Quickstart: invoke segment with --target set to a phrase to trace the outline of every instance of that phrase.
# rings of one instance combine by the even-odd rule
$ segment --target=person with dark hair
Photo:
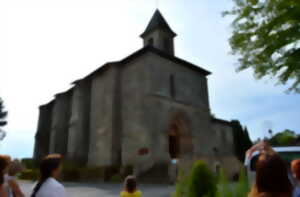
[[[256,180],[250,192],[249,197],[292,197],[293,188],[288,175],[288,167],[284,161],[265,141],[256,145],[250,152],[251,155],[255,151],[259,151],[260,155],[256,165]]]
[[[300,197],[300,159],[296,159],[298,160],[293,160],[291,163],[291,169],[293,176],[296,181],[295,188],[294,187],[293,197]]]
[[[135,177],[133,176],[130,176],[126,177],[124,185],[124,189],[121,193],[120,196],[123,197],[140,197],[142,196],[142,192],[137,189],[137,182]]]
[[[0,155],[0,197],[7,197],[7,191],[6,191],[4,175],[7,171],[9,167],[10,161],[11,160],[9,156],[5,155]]]
[[[6,188],[8,195],[8,197],[24,197],[24,195],[17,181],[17,179],[16,175],[24,170],[24,168],[20,161],[18,160],[13,160],[10,164],[7,174],[6,173],[4,177],[6,184],[7,188]]]
[[[65,189],[63,185],[59,183],[56,179],[59,177],[61,169],[62,158],[61,155],[55,154],[51,154],[53,155],[49,155],[42,160],[40,164],[40,179],[36,185],[35,186],[32,193],[31,197],[64,197],[65,195]]]

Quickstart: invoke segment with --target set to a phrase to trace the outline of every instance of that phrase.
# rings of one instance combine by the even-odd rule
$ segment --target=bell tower
[[[149,45],[171,55],[174,55],[174,38],[176,37],[176,33],[173,32],[166,21],[163,17],[159,10],[156,10],[151,20],[146,29],[141,35],[140,37],[143,39],[144,43],[144,47],[149,46]]]

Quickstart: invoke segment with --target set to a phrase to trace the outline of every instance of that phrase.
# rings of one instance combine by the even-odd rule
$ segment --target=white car
[[[295,159],[300,159],[300,146],[293,146],[289,147],[273,147],[273,148],[281,157],[281,158],[285,160],[290,167],[290,165],[291,161]],[[256,173],[255,169],[256,167],[256,163],[258,159],[259,155],[259,151],[255,151],[250,158],[248,158],[246,157],[245,161],[245,165],[247,172],[249,183],[253,183],[255,179]]]

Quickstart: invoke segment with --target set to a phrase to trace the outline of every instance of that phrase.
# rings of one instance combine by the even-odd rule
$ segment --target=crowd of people
[[[289,166],[266,142],[260,142],[248,150],[246,154],[248,158],[256,151],[260,152],[256,167],[256,178],[248,197],[300,197],[300,159],[292,161]],[[51,154],[44,158],[40,163],[40,178],[33,188],[31,197],[66,197],[64,186],[58,181],[62,166],[62,157],[58,154]],[[0,155],[0,197],[25,197],[17,181],[16,175],[24,169],[21,163],[17,160],[12,161],[10,157],[5,155]],[[135,176],[129,176],[125,179],[124,190],[120,193],[120,197],[142,197],[142,192],[137,189],[137,182]]]
[[[62,164],[62,159],[61,155],[57,154],[52,154],[45,157],[40,163],[40,168],[39,166],[40,174],[40,178],[33,188],[31,195],[31,197],[66,197],[64,186],[58,181],[61,172]],[[25,197],[17,181],[17,174],[24,170],[22,164],[17,160],[11,161],[10,157],[6,155],[0,155],[0,197]],[[124,190],[120,194],[121,197],[141,197],[142,193],[137,188],[137,184],[136,180],[134,176],[129,176],[125,179]]]

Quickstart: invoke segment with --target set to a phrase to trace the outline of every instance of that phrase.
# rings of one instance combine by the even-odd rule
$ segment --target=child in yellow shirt
[[[142,197],[142,192],[138,190],[137,189],[137,185],[136,178],[133,176],[128,176],[125,180],[124,186],[124,190],[120,193],[120,197]]]

